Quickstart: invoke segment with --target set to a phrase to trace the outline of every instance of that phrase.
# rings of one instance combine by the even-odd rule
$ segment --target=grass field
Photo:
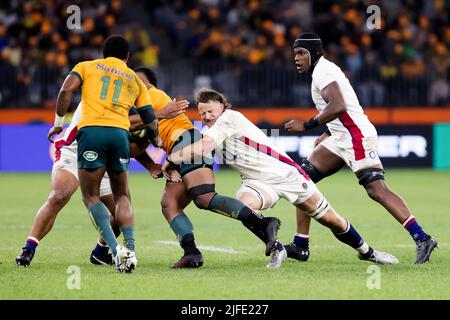
[[[377,249],[389,251],[400,260],[400,264],[393,266],[380,266],[380,289],[368,289],[367,282],[371,283],[370,263],[358,261],[353,250],[338,242],[328,230],[313,222],[311,233],[311,258],[306,264],[287,260],[281,269],[266,270],[267,259],[264,255],[263,245],[238,222],[207,211],[201,211],[190,205],[186,210],[194,225],[197,242],[201,247],[206,262],[203,268],[192,270],[173,270],[169,267],[183,254],[162,215],[159,202],[164,180],[154,180],[143,174],[131,174],[130,185],[136,219],[136,250],[138,266],[134,274],[118,274],[113,268],[93,266],[89,262],[89,255],[95,243],[97,234],[82,203],[79,190],[60,214],[52,231],[40,244],[31,266],[27,269],[16,267],[14,260],[24,243],[36,212],[49,193],[49,174],[0,174],[0,299],[279,299],[450,299],[450,213],[448,209],[448,196],[450,189],[450,173],[427,170],[401,170],[387,169],[387,180],[390,186],[405,199],[423,228],[438,239],[440,247],[433,255],[430,263],[414,267],[415,247],[408,233],[380,206],[370,200],[349,171],[341,172],[318,185],[336,210],[351,221],[367,242]],[[284,222],[278,236],[286,243],[290,242],[295,230],[294,208],[282,199],[273,210],[264,213],[278,217]],[[233,195],[240,182],[238,174],[231,171],[220,171],[217,175],[217,190],[224,194]],[[78,266],[81,273],[80,289],[68,289],[67,282],[71,280],[70,266]],[[227,252],[214,251],[223,249]]]

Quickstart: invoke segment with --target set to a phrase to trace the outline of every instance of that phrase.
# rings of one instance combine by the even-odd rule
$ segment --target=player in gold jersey
[[[130,108],[135,106],[138,110],[151,142],[158,146],[158,122],[153,111],[151,99],[143,83],[126,64],[129,56],[129,43],[121,36],[114,35],[105,40],[103,47],[103,59],[82,62],[76,65],[66,78],[59,92],[56,105],[56,115],[54,127],[49,130],[49,138],[62,130],[63,119],[68,109],[73,93],[81,87],[82,91],[82,103],[83,107],[77,135],[78,147],[78,172],[83,201],[88,209],[95,227],[111,249],[116,267],[119,272],[132,272],[137,265],[137,261],[134,251],[134,219],[128,191],[128,167],[130,159],[129,136],[129,130],[130,124],[128,116]],[[99,199],[99,190],[100,182],[106,171],[108,172],[116,205],[115,219],[124,237],[124,246],[119,245],[109,223],[109,212],[107,208]]]
[[[196,268],[203,265],[203,258],[195,243],[192,224],[184,213],[184,209],[192,200],[197,207],[225,215],[239,220],[252,232],[266,243],[266,255],[269,255],[277,240],[277,232],[279,225],[279,220],[271,217],[264,217],[255,212],[236,199],[220,195],[215,192],[215,183],[212,168],[212,156],[208,156],[197,163],[186,162],[174,167],[176,168],[183,180],[173,179],[167,180],[161,202],[162,211],[170,226],[179,240],[181,246],[184,250],[184,256],[172,266],[176,268]],[[169,154],[202,139],[202,135],[192,124],[188,117],[182,113],[171,119],[162,119],[159,123],[159,130],[163,149]],[[171,101],[170,97],[164,92],[156,87],[157,81],[155,73],[149,68],[142,67],[134,69],[149,91],[156,112]]]

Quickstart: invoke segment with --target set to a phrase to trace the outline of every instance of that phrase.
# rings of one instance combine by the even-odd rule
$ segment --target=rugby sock
[[[192,234],[193,232],[193,226],[191,222],[187,216],[183,213],[175,217],[170,224],[170,226],[179,241],[187,234]]]
[[[293,239],[293,243],[298,247],[302,248],[303,249],[309,249],[309,235],[298,233],[300,234],[296,234]]]
[[[133,226],[129,226],[127,227],[121,227],[120,230],[122,233],[124,237],[124,241],[125,247],[126,247],[132,251],[134,251],[135,247],[134,228]]]
[[[252,225],[264,227],[265,223],[263,221],[263,216],[253,211],[238,200],[233,198],[216,194],[211,200],[209,205],[209,209],[226,215],[235,219],[248,223]]]
[[[230,197],[224,196],[217,194],[215,194],[211,200],[209,204],[208,209],[213,211],[227,216],[236,219],[243,221],[239,216],[241,209],[246,206],[240,201],[236,199]]]
[[[405,229],[409,232],[414,241],[424,240],[427,236],[427,234],[425,233],[417,222],[413,215],[410,215],[402,224]]]
[[[116,238],[110,224],[109,216],[109,212],[107,208],[103,203],[99,201],[90,207],[89,211],[91,219],[95,227],[99,232],[101,236],[105,241],[111,250],[114,257],[117,253],[116,250],[117,242]]]
[[[275,249],[279,251],[281,251],[283,248],[283,244],[281,242],[277,241],[275,245]]]
[[[97,242],[96,246],[93,251],[94,256],[102,256],[108,254],[109,247],[108,246],[103,244],[98,241]]]
[[[38,247],[39,242],[40,241],[35,238],[30,236],[27,239],[25,246],[25,247],[29,249],[30,251],[35,252],[37,245]]]
[[[242,203],[242,202],[236,199],[216,194],[211,200],[208,209],[222,214],[235,219],[242,221],[243,225],[253,233],[264,242],[266,242],[266,233],[265,228],[267,223],[262,215],[253,211]]]
[[[365,242],[359,234],[347,220],[347,227],[345,231],[341,233],[334,233],[335,237],[340,241],[350,246],[366,257],[370,257],[373,253],[373,249],[365,243]]]
[[[245,206],[239,212],[238,219],[242,221],[243,225],[265,243],[267,242],[267,231],[266,233],[267,220],[265,220],[263,216],[253,211],[249,208]]]

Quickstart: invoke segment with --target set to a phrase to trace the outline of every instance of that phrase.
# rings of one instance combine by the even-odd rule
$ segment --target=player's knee
[[[178,213],[182,211],[182,207],[181,209],[176,200],[177,199],[163,197],[161,200],[161,206],[162,212],[165,216],[170,215],[173,213]]]
[[[200,195],[193,199],[193,200],[195,204],[199,209],[203,209],[208,210],[209,208],[210,203],[212,199],[215,195],[217,193],[213,192],[211,192],[204,194]]]
[[[70,193],[65,191],[66,190],[59,190],[57,191],[53,191],[50,195],[48,200],[51,205],[59,207],[63,207],[70,199],[71,198],[71,194]]]
[[[216,193],[215,192],[215,185],[213,184],[204,184],[189,188],[188,192],[192,198],[194,203],[198,208],[203,209],[208,209],[209,207],[210,202]]]
[[[300,165],[303,170],[304,171],[305,171],[314,183],[316,183],[323,179],[326,176],[320,172],[313,164],[306,159],[303,159]]]

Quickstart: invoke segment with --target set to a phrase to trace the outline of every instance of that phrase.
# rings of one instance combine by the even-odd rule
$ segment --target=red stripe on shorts
[[[340,116],[339,119],[347,130],[348,130],[352,138],[352,141],[355,158],[356,161],[360,160],[365,158],[365,150],[363,146],[362,140],[364,137],[361,131],[346,111],[345,113]]]

